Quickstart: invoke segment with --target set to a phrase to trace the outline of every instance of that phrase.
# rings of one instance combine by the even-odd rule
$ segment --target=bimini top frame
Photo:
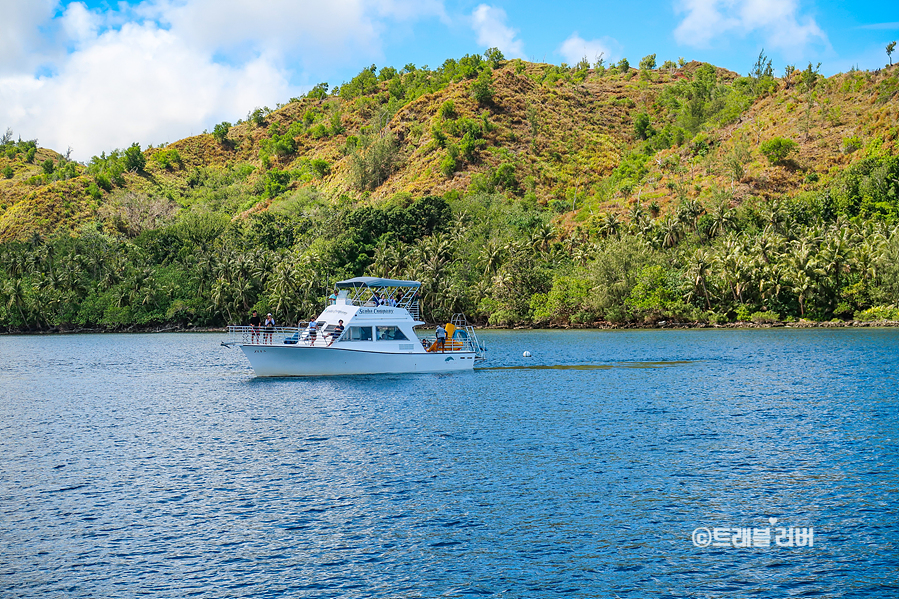
[[[405,308],[415,320],[419,320],[419,300],[418,291],[421,286],[420,282],[371,277],[358,277],[336,283],[336,288],[341,291],[339,297],[345,297],[347,302],[359,306],[374,306],[380,303],[392,305],[391,300],[396,300],[396,307]]]
[[[410,288],[419,289],[422,283],[415,281],[398,280],[373,277],[356,277],[354,278],[336,283],[337,289],[344,289],[366,287],[371,289],[392,288]]]

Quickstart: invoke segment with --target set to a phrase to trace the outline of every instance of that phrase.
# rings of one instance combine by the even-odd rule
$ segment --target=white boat
[[[304,326],[275,328],[268,332],[264,327],[229,326],[231,339],[222,345],[241,347],[258,377],[346,375],[390,373],[443,372],[471,370],[476,362],[484,358],[484,348],[463,315],[455,315],[447,327],[447,339],[441,348],[434,339],[419,338],[414,327],[426,324],[419,319],[418,282],[368,277],[359,277],[337,283],[336,299],[313,321]],[[341,334],[334,334],[340,320],[345,327]]]

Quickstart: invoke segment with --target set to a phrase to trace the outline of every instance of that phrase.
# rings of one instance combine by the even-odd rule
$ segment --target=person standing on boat
[[[336,340],[341,336],[344,331],[344,327],[343,320],[339,320],[337,325],[332,332],[330,341],[327,347],[330,347],[334,342]]]
[[[275,322],[271,313],[268,313],[265,320],[264,325],[264,343],[271,344],[275,326]]]
[[[445,351],[445,343],[447,335],[447,331],[443,326],[438,324],[436,330],[436,342],[441,352]]]
[[[317,338],[317,323],[313,318],[310,322],[307,328],[307,332],[310,346],[314,346],[315,342]]]
[[[328,297],[328,301],[329,305],[335,305],[337,301],[337,296],[336,294],[332,292]]]
[[[251,343],[257,343],[260,338],[260,330],[261,320],[256,310],[254,310],[250,319],[249,322],[251,329]]]

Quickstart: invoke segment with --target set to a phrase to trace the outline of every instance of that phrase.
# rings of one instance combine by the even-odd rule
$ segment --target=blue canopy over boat
[[[356,277],[351,279],[342,281],[336,283],[337,289],[360,288],[366,287],[371,288],[420,288],[421,282],[413,281],[398,280],[374,277]]]

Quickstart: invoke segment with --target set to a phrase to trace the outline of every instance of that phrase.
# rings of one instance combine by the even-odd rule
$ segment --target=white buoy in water
[[[527,351],[524,351],[522,356],[527,358],[531,357],[531,352]]]

